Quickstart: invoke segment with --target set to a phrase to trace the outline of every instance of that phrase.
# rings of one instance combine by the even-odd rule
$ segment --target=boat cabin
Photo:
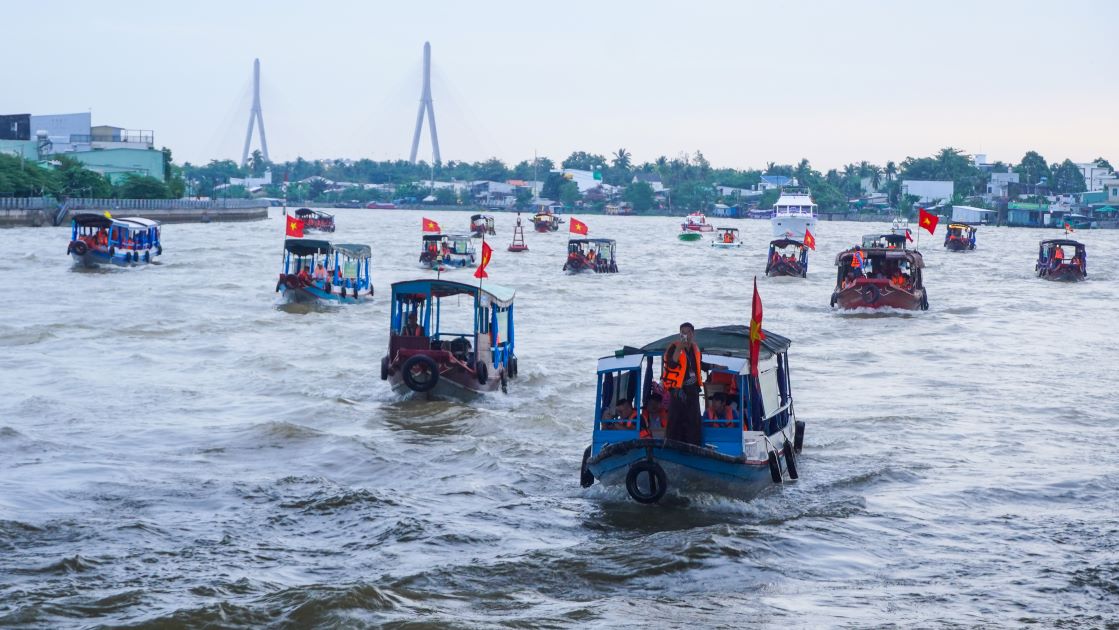
[[[326,232],[335,232],[335,221],[333,215],[320,211],[307,208],[299,208],[293,212],[295,217],[303,221],[304,226],[304,230]]]
[[[949,224],[945,234],[944,245],[949,251],[966,251],[975,250],[977,226],[966,223],[958,222],[954,222]]]
[[[686,216],[684,221],[681,226],[682,230],[688,231],[705,232],[709,232],[714,230],[713,226],[707,223],[705,215],[701,212],[695,211]]]
[[[808,266],[808,248],[799,240],[788,238],[772,240],[769,245],[769,250],[765,272],[767,276],[785,276],[806,277]]]
[[[88,266],[107,264],[127,265],[151,262],[152,257],[163,254],[160,236],[160,222],[139,217],[111,218],[102,214],[88,213],[79,213],[72,218],[71,238],[67,251],[75,261]]]
[[[480,237],[484,235],[496,235],[495,228],[495,221],[493,216],[480,214],[471,215],[471,231],[474,237]]]
[[[458,234],[423,234],[422,239],[422,245],[420,257],[420,263],[433,269],[446,267],[459,268],[468,266],[473,267],[476,263],[475,248],[470,236]]]
[[[1087,278],[1086,261],[1086,250],[1084,244],[1070,239],[1051,239],[1041,241],[1039,245],[1038,258],[1034,268],[1039,278],[1060,281],[1075,281]]]
[[[507,381],[517,374],[514,337],[514,290],[488,282],[478,284],[426,279],[393,283],[388,352],[382,361],[382,380],[391,380],[394,390],[458,397],[468,394],[507,389]]]
[[[592,271],[596,273],[617,273],[617,267],[615,257],[616,242],[612,239],[570,239],[568,243],[568,256],[563,268],[564,271],[573,272]]]
[[[876,248],[885,249],[906,249],[908,240],[904,232],[900,233],[874,234],[863,235],[862,239],[862,249],[868,249]]]

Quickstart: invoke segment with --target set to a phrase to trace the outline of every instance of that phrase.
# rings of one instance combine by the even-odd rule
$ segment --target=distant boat
[[[740,248],[742,244],[738,228],[728,227],[717,227],[715,235],[711,242],[710,247],[724,249]]]
[[[944,245],[947,250],[959,252],[974,250],[976,245],[976,237],[977,227],[970,224],[957,222],[949,224],[945,236]]]
[[[682,230],[690,232],[710,232],[714,230],[713,226],[707,223],[705,215],[701,212],[695,211],[686,216],[684,221],[681,226]]]
[[[424,234],[422,238],[422,247],[419,259],[421,265],[433,269],[472,267],[476,266],[476,251],[470,236],[455,234]]]
[[[589,271],[596,273],[614,273],[618,271],[615,259],[616,242],[612,239],[570,239],[568,245],[568,257],[562,269],[567,272],[574,273]]]
[[[304,231],[335,232],[335,223],[334,216],[330,214],[308,208],[298,208],[293,215],[303,221]]]
[[[150,263],[154,256],[161,255],[163,250],[160,240],[160,222],[138,217],[115,218],[93,213],[81,213],[73,216],[71,238],[66,251],[76,263],[86,267],[96,267],[102,264],[125,266]]]
[[[486,235],[496,235],[494,217],[489,215],[476,214],[471,216],[471,222],[470,229],[474,237],[482,237]]]
[[[786,237],[800,241],[804,239],[806,229],[816,231],[816,225],[818,208],[807,189],[791,188],[784,188],[774,206],[773,214],[771,218],[772,231],[773,237]]]
[[[1039,278],[1054,281],[1077,281],[1086,279],[1087,275],[1086,266],[1086,253],[1085,246],[1080,242],[1069,239],[1053,239],[1040,241],[1038,258],[1034,268]]]
[[[770,241],[767,262],[765,271],[766,275],[771,277],[780,276],[806,277],[808,266],[808,249],[798,240],[784,238]]]
[[[356,303],[370,299],[375,292],[371,280],[371,247],[363,244],[342,244],[332,245],[329,241],[314,239],[286,239],[284,247],[283,264],[276,288],[286,301],[297,303],[329,302],[338,303]],[[321,264],[325,277],[314,277]]]
[[[864,248],[856,247],[840,253],[836,258],[837,280],[831,299],[831,306],[845,309],[889,307],[906,310],[928,310],[927,294],[923,285],[923,258],[919,251],[885,247]]]

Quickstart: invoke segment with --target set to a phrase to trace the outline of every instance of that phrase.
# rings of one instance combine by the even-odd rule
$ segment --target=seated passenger
[[[853,271],[848,271],[844,279],[842,284],[842,288],[849,288],[855,284],[855,275]]]
[[[733,233],[732,233],[728,231],[724,233],[723,242],[726,243],[730,244],[734,242],[734,238]]]
[[[641,414],[641,428],[640,437],[645,438],[652,438],[652,428],[657,427],[662,430],[667,427],[668,415],[668,411],[662,402],[662,395],[661,391],[654,390],[651,394],[646,402]]]
[[[901,287],[905,286],[907,281],[906,277],[902,274],[900,270],[895,270],[894,274],[890,278],[890,283],[892,286]]]
[[[726,397],[722,392],[711,395],[708,399],[706,410],[704,416],[708,420],[717,420],[715,426],[725,427],[730,425],[724,421],[734,420],[734,415],[732,411],[726,404]]]
[[[304,286],[312,284],[312,278],[307,266],[301,266],[297,272],[297,276]]]
[[[422,326],[418,324],[418,319],[417,314],[414,312],[408,315],[407,321],[402,330],[400,335],[407,336],[424,336],[424,330]]]

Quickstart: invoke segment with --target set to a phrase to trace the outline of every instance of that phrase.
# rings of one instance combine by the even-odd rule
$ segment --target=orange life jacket
[[[662,381],[667,389],[678,389],[683,387],[686,372],[689,358],[687,354],[682,351],[678,353],[678,362],[676,367],[669,367],[667,361],[669,354],[678,345],[676,341],[666,350],[662,364]],[[703,380],[701,366],[701,356],[697,345],[693,345],[692,358],[695,363],[695,370],[698,386],[702,388]]]
[[[858,252],[853,253],[850,265],[853,268],[860,268],[862,265],[862,255]]]
[[[1054,249],[1053,255],[1053,259],[1058,260],[1064,260],[1063,248],[1058,247]]]
[[[713,407],[709,406],[705,412],[705,417],[710,420],[734,420],[734,413],[729,405],[724,408],[723,418],[721,418],[716,415]]]

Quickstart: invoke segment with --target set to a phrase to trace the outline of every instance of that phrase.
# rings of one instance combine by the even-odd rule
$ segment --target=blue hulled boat
[[[104,264],[127,266],[150,263],[153,257],[161,255],[163,250],[160,240],[160,224],[152,220],[138,217],[112,218],[105,214],[81,213],[73,216],[71,240],[68,245],[67,252],[75,262],[87,267],[94,267]]]
[[[669,344],[679,338],[675,334],[639,348],[626,347],[598,361],[592,445],[585,450],[580,481],[587,488],[597,480],[606,485],[624,485],[633,499],[644,504],[659,501],[670,486],[682,494],[692,492],[711,492],[747,499],[786,477],[797,479],[796,456],[803,442],[804,422],[795,421],[787,355],[790,339],[766,331],[760,355],[758,377],[750,376],[748,353],[749,333],[748,326],[723,326],[695,330],[695,339],[702,351],[702,366],[705,373],[704,398],[723,407],[716,412],[705,411],[700,446],[666,439],[664,425],[668,400],[651,400],[662,396],[654,375]]]
[[[371,280],[371,248],[366,244],[332,244],[326,240],[306,239],[286,239],[284,249],[283,265],[276,288],[287,300],[298,303],[317,302],[354,303],[371,298],[375,294]]]

